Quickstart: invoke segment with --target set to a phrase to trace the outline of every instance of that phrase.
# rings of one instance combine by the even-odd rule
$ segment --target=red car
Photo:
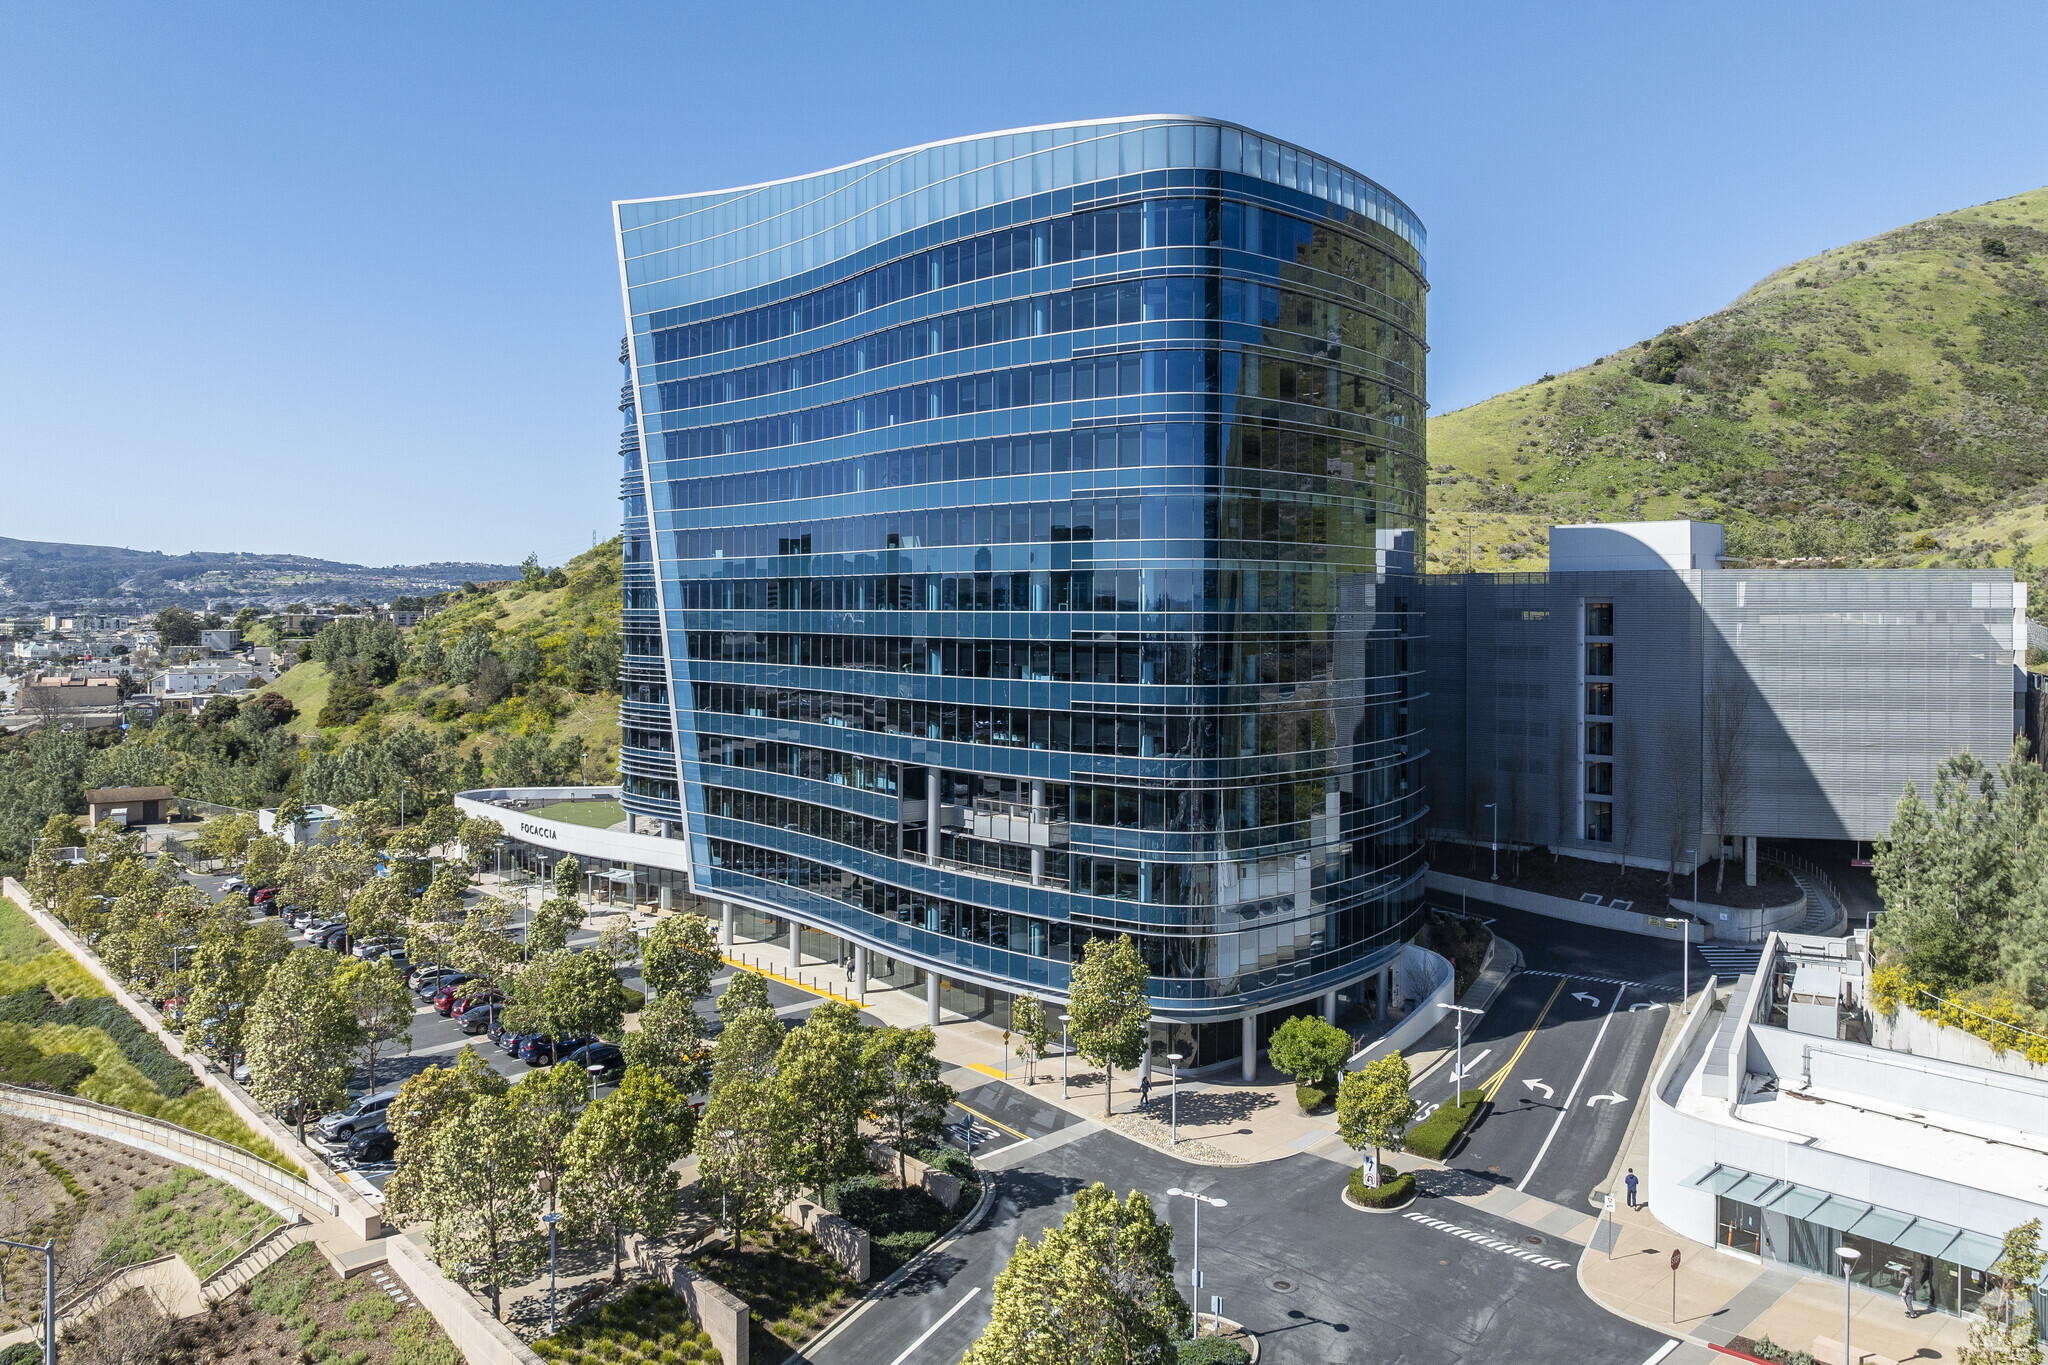
[[[273,886],[267,886],[256,889],[251,896],[251,907],[260,907],[270,904],[278,895],[280,888]]]
[[[483,989],[481,983],[473,984],[467,978],[458,981],[450,980],[435,996],[433,1002],[436,1011],[444,1017],[449,1016],[456,1000],[471,991]]]

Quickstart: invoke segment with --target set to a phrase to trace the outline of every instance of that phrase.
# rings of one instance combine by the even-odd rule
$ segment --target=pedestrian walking
[[[1151,1087],[1151,1077],[1149,1071],[1141,1073],[1139,1089],[1141,1107],[1149,1103],[1149,1095]]]
[[[1917,1286],[1917,1275],[1910,1271],[1900,1285],[1899,1293],[1907,1318],[1911,1320],[1917,1316],[1914,1304],[1915,1293]]]
[[[1632,1168],[1628,1168],[1625,1179],[1628,1207],[1632,1210],[1638,1209],[1638,1179]]]

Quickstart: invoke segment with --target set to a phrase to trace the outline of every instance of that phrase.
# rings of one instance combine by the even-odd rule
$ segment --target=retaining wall
[[[59,921],[36,906],[23,885],[11,877],[0,883],[0,891],[25,912],[43,933],[88,970],[116,1001],[156,1036],[175,1057],[187,1055],[182,1040],[170,1031],[158,1011],[135,999],[112,978],[96,956]],[[384,1235],[378,1211],[334,1180],[318,1159],[307,1152],[307,1183],[330,1199],[333,1207],[324,1209],[366,1242]],[[202,1065],[192,1067],[202,1084],[215,1091],[244,1122],[284,1152],[302,1152],[293,1133],[229,1079]]]
[[[828,1254],[843,1265],[857,1282],[867,1282],[871,1273],[871,1238],[868,1232],[811,1200],[801,1198],[790,1203],[783,1211],[782,1218],[813,1236]]]
[[[1535,914],[1638,935],[1669,940],[1679,936],[1680,930],[1651,926],[1648,922],[1651,917],[1663,918],[1664,908],[1622,911],[1518,889],[1493,882],[1473,880],[1433,871],[1426,874],[1426,888],[1449,894],[1460,894]],[[1706,926],[1695,921],[1684,929],[1691,942],[1705,942]]]
[[[695,1273],[683,1262],[651,1253],[638,1236],[629,1234],[624,1241],[626,1255],[657,1279],[666,1283],[685,1301],[694,1319],[721,1353],[725,1365],[749,1365],[749,1310],[745,1303],[718,1284]],[[481,1365],[473,1357],[470,1365]]]
[[[1804,920],[1808,907],[1808,899],[1803,891],[1792,901],[1781,905],[1759,908],[1730,907],[1673,897],[1668,899],[1672,908],[1682,914],[1691,914],[1706,924],[1709,938],[1718,941],[1761,943],[1773,932],[1797,926]]]
[[[902,1167],[906,1185],[921,1188],[950,1211],[956,1208],[962,1192],[962,1184],[959,1178],[930,1166],[907,1154],[902,1155]],[[893,1177],[898,1173],[898,1153],[893,1147],[881,1142],[870,1142],[867,1149],[871,1165],[878,1171]]]
[[[413,1298],[433,1316],[469,1365],[543,1365],[541,1358],[493,1316],[466,1290],[446,1278],[415,1238],[423,1233],[390,1236],[386,1242],[387,1267],[402,1282]]]
[[[1413,944],[1406,944],[1397,962],[1390,1000],[1404,997],[1416,1000],[1415,1005],[1394,1027],[1355,1052],[1346,1069],[1356,1069],[1374,1060],[1411,1047],[1439,1023],[1446,1013],[1437,1006],[1454,1002],[1455,970],[1449,959]]]

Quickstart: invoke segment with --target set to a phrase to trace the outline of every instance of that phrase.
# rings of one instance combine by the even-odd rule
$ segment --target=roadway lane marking
[[[941,1327],[980,1292],[980,1285],[969,1289],[965,1296],[927,1329],[902,1353],[890,1365],[902,1365]]]
[[[1480,1088],[1484,1099],[1492,1101],[1506,1081],[1516,1063],[1524,1052],[1566,983],[1566,979],[1560,979],[1556,987],[1518,1046],[1499,1071]]]
[[[1645,1361],[1642,1365],[1658,1365],[1677,1348],[1680,1343],[1675,1339],[1668,1339],[1665,1343]]]
[[[1407,1212],[1403,1217],[1427,1227],[1444,1232],[1482,1247],[1549,1269],[1570,1269],[1570,1263],[1547,1257],[1523,1247],[1419,1213]]]
[[[1676,988],[1660,985],[1649,985],[1639,982],[1581,974],[1537,969],[1524,969],[1519,975],[1546,977],[1562,977],[1568,979],[1607,985],[1630,986],[1646,992],[1659,991],[1676,994]]]
[[[993,1118],[972,1107],[956,1100],[952,1102],[952,1107],[957,1108],[1003,1132],[1021,1140],[1028,1140],[1028,1135]]]
[[[1603,1016],[1600,1028],[1581,1068],[1544,1142],[1516,1188],[1517,1193],[1525,1192],[1527,1184],[1540,1164],[1570,1110],[1601,1043],[1608,1025],[1628,987],[1619,987],[1613,1002]]]

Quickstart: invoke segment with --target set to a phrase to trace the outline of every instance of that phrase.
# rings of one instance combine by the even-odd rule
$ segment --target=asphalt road
[[[1366,1214],[1343,1207],[1338,1194],[1349,1169],[1308,1155],[1237,1169],[1190,1166],[1109,1132],[1096,1132],[1027,1156],[992,1176],[994,1197],[981,1220],[807,1354],[816,1365],[944,1365],[957,1360],[987,1324],[992,1284],[1022,1235],[1035,1237],[1064,1214],[1073,1191],[1098,1179],[1117,1191],[1144,1190],[1175,1227],[1175,1251],[1182,1293],[1207,1313],[1211,1296],[1221,1296],[1223,1313],[1260,1334],[1261,1361],[1430,1363],[1520,1360],[1642,1365],[1667,1339],[1611,1317],[1583,1295],[1575,1279],[1576,1246],[1526,1240],[1535,1234],[1444,1200],[1420,1198],[1411,1211],[1545,1259],[1528,1260],[1398,1214]],[[1196,1250],[1193,1202],[1166,1196],[1175,1185],[1227,1200],[1226,1207],[1202,1209],[1200,1294],[1190,1284]]]

